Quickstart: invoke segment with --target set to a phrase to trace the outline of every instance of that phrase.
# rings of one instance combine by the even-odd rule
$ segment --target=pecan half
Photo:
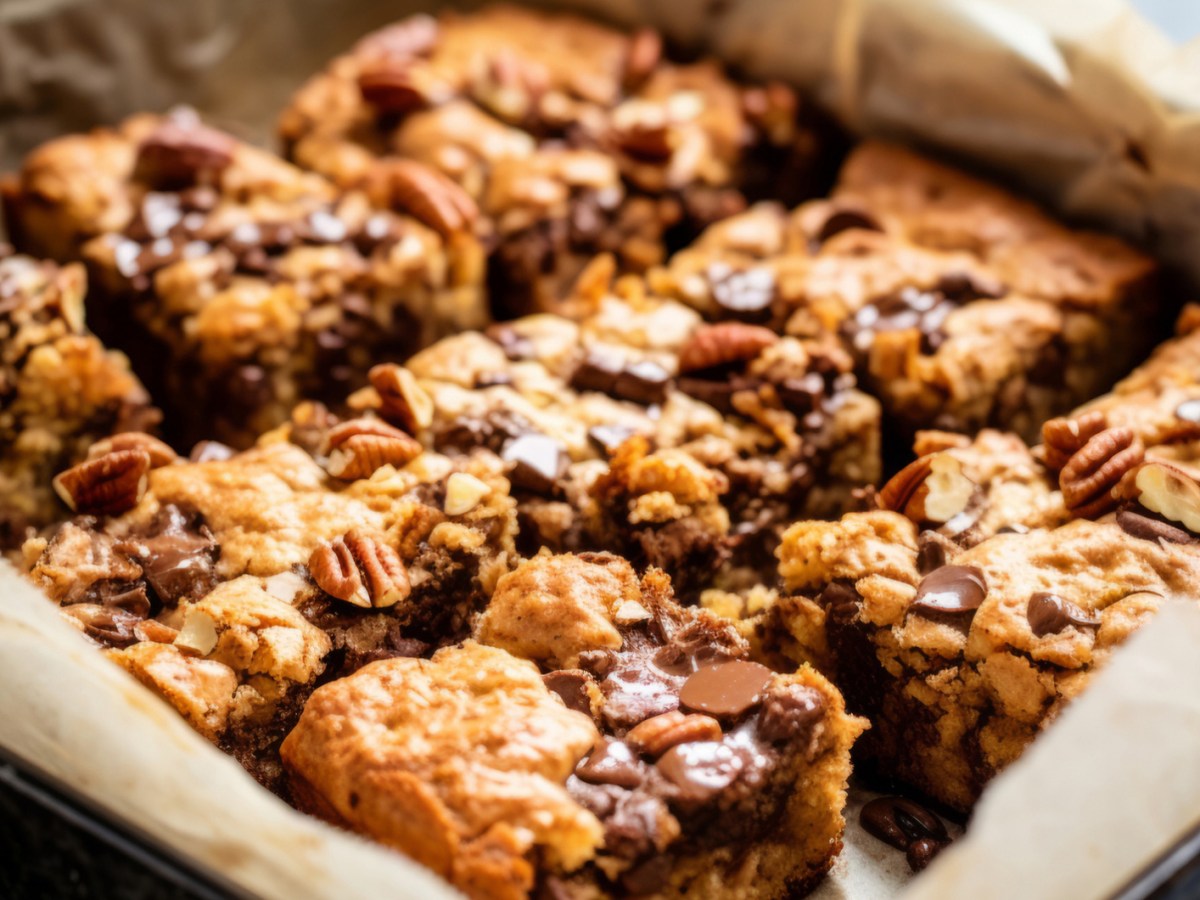
[[[434,169],[412,160],[396,159],[376,170],[370,177],[366,186],[368,193],[376,203],[406,211],[425,224],[446,237],[469,230],[478,217],[478,210],[474,201],[458,184]]]
[[[422,445],[408,434],[378,419],[370,418],[358,418],[341,423],[328,430],[321,448],[322,453],[329,456],[325,467],[331,476],[346,480],[368,478],[383,465],[404,466],[422,452]]]
[[[1104,430],[1090,438],[1064,465],[1059,477],[1059,482],[1065,504],[1073,516],[1080,518],[1097,518],[1115,509],[1118,503],[1112,492],[1124,475],[1138,466],[1143,461],[1144,451],[1142,443],[1129,428],[1119,427]]]
[[[87,460],[94,460],[113,452],[129,450],[143,450],[149,455],[151,469],[157,468],[177,462],[179,458],[173,449],[162,441],[150,435],[139,432],[126,432],[97,441],[90,446],[87,453]]]
[[[918,524],[927,523],[945,524],[967,510],[978,491],[978,485],[965,475],[960,461],[946,453],[934,453],[920,458],[909,464],[883,486],[878,495],[879,503],[885,508],[900,512]]]
[[[1078,452],[1089,440],[1097,435],[1107,427],[1105,413],[1098,411],[1092,411],[1076,418],[1057,418],[1047,421],[1043,426],[1044,457],[1047,467],[1056,472],[1060,472],[1074,454]]]
[[[428,98],[411,76],[411,66],[407,61],[385,58],[367,66],[359,73],[357,80],[358,87],[363,100],[381,113],[399,115],[416,111],[428,105]]]
[[[118,515],[132,509],[144,495],[147,485],[147,474],[152,466],[150,456],[145,450],[129,449],[114,451],[95,459],[83,462],[59,474],[53,481],[54,490],[73,512],[98,515]]]
[[[144,139],[138,149],[135,171],[139,179],[155,187],[166,188],[184,187],[205,180],[212,180],[232,163],[237,142],[226,134],[187,120],[170,119],[165,121]]]
[[[409,370],[394,363],[386,363],[373,367],[368,375],[371,384],[379,395],[381,403],[380,414],[387,420],[413,434],[432,425],[434,406],[432,399],[417,383],[415,378]]]
[[[321,590],[336,598],[363,608],[376,608],[389,607],[408,597],[411,592],[411,586],[407,570],[396,551],[382,541],[353,530],[342,537],[320,545],[311,554],[308,566],[313,579]]]
[[[641,752],[657,758],[676,745],[701,741],[719,741],[723,732],[717,720],[706,715],[686,714],[676,709],[643,721],[628,732],[625,741]]]
[[[737,322],[725,322],[699,327],[679,352],[679,371],[684,372],[698,371],[732,363],[748,362],[758,356],[761,351],[775,343],[778,339],[775,333],[764,327]]]
[[[902,513],[909,502],[931,472],[931,454],[918,458],[903,468],[881,487],[877,495],[877,501],[882,508]]]

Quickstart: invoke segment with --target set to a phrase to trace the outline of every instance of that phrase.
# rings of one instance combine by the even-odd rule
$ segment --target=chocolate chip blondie
[[[405,366],[383,366],[371,372],[373,386],[351,399],[350,405],[412,431],[433,451],[483,460],[510,479],[521,522],[520,548],[530,556],[543,547],[558,551],[607,549],[622,554],[640,567],[657,566],[669,572],[681,596],[691,599],[704,587],[747,587],[774,578],[773,552],[783,528],[798,517],[835,515],[857,503],[856,493],[879,477],[879,406],[855,388],[849,357],[831,340],[801,340],[739,323],[706,324],[687,306],[644,295],[637,280],[628,277],[597,293],[581,321],[542,314],[451,337],[414,356]]]
[[[86,275],[79,264],[64,266],[11,254],[11,248],[0,247],[0,447],[0,551],[17,548],[30,532],[58,520],[63,509],[51,486],[52,477],[59,471],[83,459],[90,444],[122,431],[152,429],[160,416],[122,354],[109,350],[85,328]]]
[[[1086,687],[1091,672],[1162,604],[1179,598],[1195,602],[1200,576],[1200,485],[1179,470],[1153,461],[1126,470],[1123,482],[1124,505],[1120,512],[1104,511],[1098,521],[1082,517],[1055,527],[996,533],[965,548],[899,514],[885,510],[851,514],[836,523],[804,522],[790,528],[780,549],[780,569],[787,595],[765,616],[786,635],[780,646],[795,658],[815,660],[836,677],[852,710],[869,717],[873,728],[860,749],[870,765],[955,808],[968,811],[989,778],[1015,759],[1064,705]]]
[[[244,447],[284,420],[303,397],[340,397],[364,382],[366,369],[375,362],[403,356],[445,334],[487,322],[482,249],[462,220],[454,218],[453,188],[410,191],[396,204],[413,215],[373,208],[365,195],[340,194],[331,183],[200,123],[188,110],[165,116],[136,116],[117,128],[57,139],[33,152],[3,190],[7,223],[18,246],[60,260],[81,258],[87,262],[93,286],[89,319],[108,344],[127,352],[154,396],[167,406],[168,433],[180,447],[205,437]]]
[[[928,427],[969,433],[986,426],[1015,431],[1032,442],[1043,422],[1102,392],[1146,353],[1156,336],[1159,302],[1154,261],[1115,238],[1066,228],[1029,203],[987,183],[897,147],[867,141],[853,149],[829,198],[807,202],[790,214],[777,204],[764,204],[718,224],[649,278],[653,290],[689,303],[710,319],[751,321],[788,335],[835,329],[854,356],[863,386],[877,396],[902,436]]]
[[[316,684],[354,671],[371,660],[418,655],[468,634],[471,616],[485,603],[498,577],[514,564],[515,515],[505,481],[485,469],[424,453],[412,438],[379,422],[345,421],[320,434],[320,444],[311,453],[287,438],[307,444],[317,432],[310,409],[303,426],[285,426],[241,454],[211,442],[198,446],[194,460],[179,459],[168,446],[144,434],[127,433],[94,446],[87,461],[60,474],[54,484],[76,515],[48,534],[27,541],[23,549],[29,575],[62,609],[63,616],[268,786],[281,791],[277,747]]]
[[[674,603],[668,578],[653,570],[640,579],[623,559],[603,555],[539,556],[501,578],[471,642],[441,650],[430,660],[399,659],[380,662],[316,691],[281,751],[299,806],[412,855],[473,897],[723,896],[744,898],[794,896],[811,886],[829,866],[840,845],[849,746],[865,724],[846,713],[837,691],[811,668],[782,676],[746,659],[746,647],[726,622]]]
[[[371,34],[300,89],[279,122],[289,157],[347,187],[363,187],[385,196],[403,187],[405,169],[417,160],[466,190],[482,214],[476,228],[491,246],[490,274],[493,304],[505,313],[569,312],[571,287],[597,252],[612,252],[623,271],[637,272],[662,261],[668,248],[680,246],[704,225],[745,207],[746,199],[768,195],[795,202],[813,195],[829,175],[839,141],[811,107],[783,84],[742,85],[730,80],[714,60],[677,64],[664,59],[661,38],[650,29],[629,35],[577,17],[496,5],[468,14],[445,12],[438,17],[416,16]]]

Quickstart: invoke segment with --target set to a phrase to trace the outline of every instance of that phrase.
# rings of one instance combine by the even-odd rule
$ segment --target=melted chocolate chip
[[[507,443],[500,456],[509,466],[509,478],[515,487],[546,495],[553,493],[568,464],[567,456],[557,441],[543,434],[529,433],[514,438]]]
[[[612,785],[628,788],[635,788],[644,781],[647,775],[646,766],[627,745],[618,740],[606,738],[604,743],[576,766],[575,775],[582,780],[591,784]]]
[[[981,605],[987,594],[987,585],[981,570],[971,566],[946,565],[925,576],[920,583],[911,608],[920,614],[931,617],[957,617],[973,614]]]
[[[1155,542],[1162,541],[1179,544],[1190,544],[1196,542],[1196,536],[1172,523],[1164,521],[1159,517],[1148,515],[1137,509],[1124,509],[1117,512],[1116,520],[1119,527],[1132,537]]]
[[[798,684],[790,684],[767,693],[758,722],[758,732],[763,739],[772,742],[804,743],[811,734],[814,727],[823,717],[826,706],[825,697],[815,688]]]
[[[722,262],[715,262],[708,267],[707,275],[713,300],[724,312],[737,319],[748,321],[761,321],[767,317],[776,292],[775,274],[768,268],[761,266],[739,271]]]
[[[980,299],[998,299],[1006,294],[1004,285],[994,279],[981,274],[963,271],[947,273],[941,276],[936,284],[935,289],[956,303],[965,303]]]
[[[184,534],[161,534],[132,542],[135,549],[134,558],[142,566],[144,578],[164,605],[173,605],[186,598],[199,599],[212,590],[216,583],[215,565],[220,550],[212,537],[202,534]]]
[[[1071,625],[1081,628],[1088,627],[1099,627],[1100,619],[1085,612],[1077,605],[1055,594],[1046,592],[1039,592],[1032,595],[1027,608],[1027,617],[1032,633],[1038,637],[1060,633]]]
[[[633,429],[619,425],[599,425],[588,429],[588,438],[598,450],[607,455],[611,455],[630,437],[636,433]]]
[[[947,561],[947,549],[944,543],[946,539],[932,531],[922,531],[918,538],[918,547],[917,566],[918,572],[924,576],[946,565]]]
[[[657,762],[657,770],[679,790],[674,799],[684,809],[695,809],[708,803],[735,782],[745,767],[746,761],[737,749],[721,742],[699,741],[677,745],[666,752]]]
[[[1174,412],[1175,418],[1192,423],[1200,424],[1200,398],[1185,401],[1181,403],[1175,408]]]
[[[870,834],[897,849],[906,850],[913,842],[926,839],[941,843],[948,842],[948,834],[942,821],[928,809],[912,801],[898,797],[880,797],[866,803],[860,812],[860,825]]]
[[[811,372],[799,378],[787,378],[776,386],[776,391],[785,409],[802,418],[821,411],[827,386],[825,380],[819,373]]]
[[[921,291],[911,287],[906,288],[878,299],[862,307],[842,325],[842,329],[855,351],[863,355],[869,350],[877,334],[915,329],[921,333],[921,351],[927,354],[934,353],[946,338],[942,329],[944,322],[956,307],[955,303],[939,291]]]
[[[733,398],[735,394],[744,391],[757,391],[762,384],[760,380],[730,373],[714,373],[712,377],[685,376],[678,379],[676,383],[682,392],[727,414],[734,414]]]
[[[906,850],[906,860],[911,870],[915,873],[922,871],[931,863],[933,859],[943,848],[944,844],[929,838],[921,838],[911,843]]]
[[[680,690],[679,701],[682,706],[694,712],[702,713],[725,719],[736,719],[760,703],[767,686],[773,677],[771,670],[760,664],[745,660],[728,660],[699,669],[687,679]]]
[[[591,708],[588,687],[592,680],[589,674],[576,668],[551,672],[543,676],[544,683],[548,689],[559,696],[567,708],[591,716]]]

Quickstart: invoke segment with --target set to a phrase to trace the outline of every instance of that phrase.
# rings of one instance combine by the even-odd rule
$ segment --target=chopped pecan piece
[[[1112,491],[1126,474],[1137,467],[1143,461],[1144,451],[1142,443],[1129,428],[1118,427],[1103,430],[1086,441],[1081,448],[1070,457],[1062,469],[1059,480],[1064,502],[1073,516],[1080,518],[1097,518],[1113,510],[1118,505]]]
[[[642,722],[630,730],[626,738],[627,743],[655,759],[677,745],[699,741],[720,741],[722,734],[720,724],[711,716],[696,714],[688,714],[675,710],[652,717]]]
[[[98,515],[118,515],[132,509],[144,495],[147,485],[147,474],[151,467],[151,456],[143,449],[115,450],[97,458],[86,461],[59,474],[53,481],[53,486],[60,497],[73,512]]]
[[[412,160],[398,159],[378,168],[367,184],[367,191],[378,204],[404,209],[422,222],[445,236],[452,236],[470,229],[478,217],[478,210],[475,203],[462,187],[438,171]]]
[[[334,477],[349,480],[369,477],[383,465],[403,466],[420,454],[422,447],[412,436],[380,420],[372,418],[357,418],[339,424],[328,430],[321,450],[328,455],[327,470]]]
[[[95,442],[88,449],[87,460],[95,460],[113,452],[132,450],[144,451],[149,455],[151,469],[158,468],[178,461],[178,455],[169,445],[150,435],[139,432],[125,432]]]
[[[406,598],[412,590],[407,570],[396,551],[383,541],[353,530],[344,536],[318,546],[309,558],[309,570],[318,587],[329,595],[363,608],[378,608],[391,606]]]
[[[761,351],[775,343],[778,339],[775,333],[764,327],[737,322],[725,322],[701,327],[695,331],[679,353],[679,368],[681,372],[694,372],[729,364],[747,362],[758,356]]]
[[[379,395],[381,403],[380,414],[389,421],[414,434],[421,429],[429,427],[433,420],[434,407],[432,399],[417,383],[415,378],[409,370],[393,363],[374,366],[369,373],[369,380]]]

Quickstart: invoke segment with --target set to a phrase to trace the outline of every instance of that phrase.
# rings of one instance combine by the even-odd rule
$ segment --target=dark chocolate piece
[[[803,742],[811,733],[813,728],[823,717],[825,710],[825,699],[820,692],[813,688],[797,684],[791,684],[767,693],[758,722],[758,733],[764,740],[772,742]]]
[[[947,616],[956,617],[973,614],[981,605],[987,594],[987,587],[982,571],[976,567],[969,566],[947,565],[933,571],[922,579],[911,608],[920,614],[936,617]]]
[[[1077,605],[1055,594],[1047,592],[1039,592],[1032,595],[1027,608],[1027,617],[1031,630],[1035,636],[1040,637],[1050,634],[1058,634],[1071,625],[1081,628],[1100,626],[1100,619],[1085,612]]]
[[[1131,536],[1139,539],[1181,544],[1196,543],[1196,536],[1174,524],[1166,522],[1159,518],[1144,514],[1134,509],[1119,510],[1116,516],[1117,523],[1121,529]]]
[[[591,706],[588,691],[588,685],[592,680],[591,676],[582,670],[574,669],[568,669],[551,672],[543,676],[543,680],[547,688],[559,696],[568,708],[591,716]]]
[[[735,719],[760,703],[766,688],[773,677],[771,670],[760,664],[745,660],[729,660],[702,668],[690,676],[680,689],[679,700],[681,705],[689,710],[725,719]]]
[[[695,809],[709,802],[736,781],[746,764],[745,759],[736,749],[722,742],[708,741],[700,741],[677,745],[666,752],[657,762],[657,770],[678,789],[674,799],[684,809]]]
[[[594,784],[605,784],[628,788],[638,787],[645,779],[647,774],[646,766],[627,745],[618,740],[606,738],[604,744],[593,750],[591,754],[576,766],[575,775],[582,780]]]
[[[540,433],[529,433],[515,437],[506,444],[501,454],[502,459],[510,464],[509,477],[514,486],[541,494],[552,494],[568,463],[566,455],[559,443],[552,438]]]

